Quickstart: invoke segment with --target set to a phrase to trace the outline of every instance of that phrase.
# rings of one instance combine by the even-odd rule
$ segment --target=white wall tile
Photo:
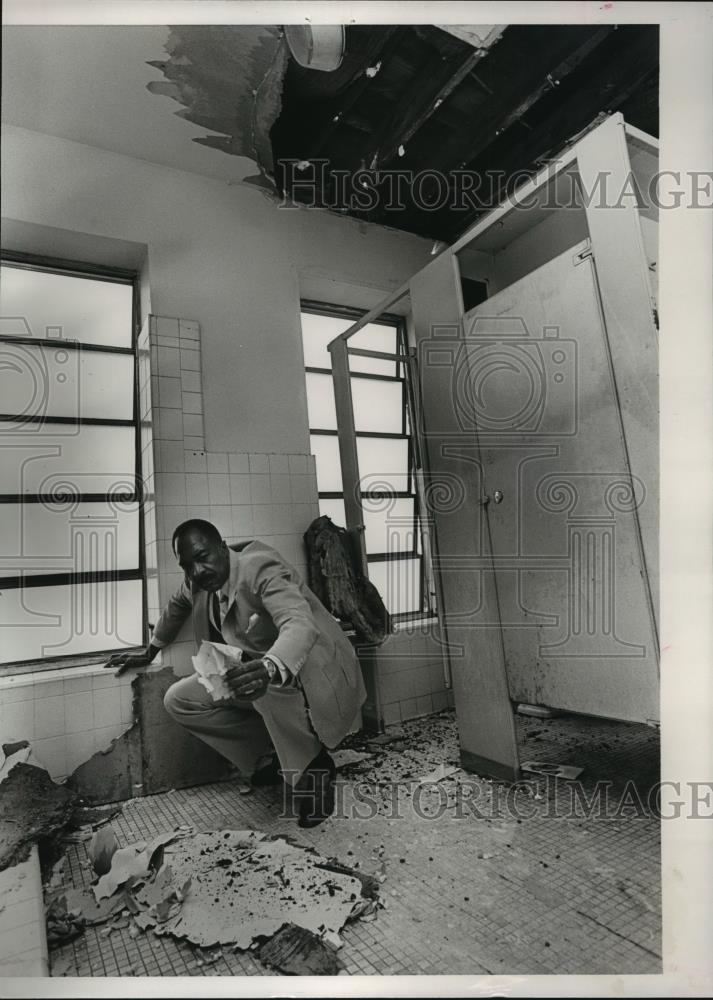
[[[183,412],[196,415],[202,415],[203,411],[202,395],[198,392],[182,391],[182,406]]]
[[[181,473],[156,473],[156,482],[157,502],[163,504],[183,504],[187,502],[186,495],[186,477]]]
[[[313,497],[313,488],[312,477],[300,474],[291,476],[291,495],[293,503],[305,503],[311,501]]]
[[[54,780],[65,777],[67,773],[66,746],[66,739],[64,734],[50,738],[42,739],[35,739],[32,745],[33,751],[39,760],[43,763]]]
[[[91,690],[79,691],[65,696],[65,732],[69,734],[85,732],[94,728],[93,701],[93,694]]]
[[[19,675],[15,678],[8,678],[7,683],[3,683],[0,689],[0,702],[7,704],[22,701],[32,701],[34,698],[34,693],[33,684],[27,680],[27,675]]]
[[[170,317],[156,316],[155,321],[154,331],[156,335],[173,337],[176,338],[179,336],[179,322],[177,318]]]
[[[308,473],[306,455],[290,455],[288,458],[289,466],[289,470],[291,474],[303,474]]]
[[[88,672],[83,676],[72,677],[64,679],[63,684],[63,691],[65,698],[69,695],[73,695],[80,692],[92,691],[92,675]]]
[[[202,415],[196,414],[183,414],[183,433],[187,436],[203,437],[203,419]]]
[[[233,533],[232,510],[231,505],[211,505],[208,510],[207,518],[219,531],[223,537],[232,537]]]
[[[265,474],[269,473],[269,458],[268,454],[252,453],[249,456],[250,472],[253,473]]]
[[[186,474],[185,479],[186,498],[187,506],[209,504],[208,477],[204,474]]]
[[[237,538],[243,538],[251,536],[254,530],[253,509],[251,505],[232,505],[232,535]]]
[[[184,455],[186,473],[207,473],[207,457],[205,452],[201,450],[185,450]]]
[[[252,499],[251,492],[250,476],[243,474],[230,474],[229,478],[230,488],[230,500],[233,505],[250,504]]]
[[[289,472],[289,463],[287,455],[269,454],[269,470],[271,474],[285,474]]]
[[[200,335],[200,330],[198,322],[191,320],[179,319],[179,335],[181,339],[194,340],[198,340]]]
[[[271,503],[271,492],[270,475],[254,474],[250,476],[251,493],[251,497],[253,505]]]
[[[227,473],[229,469],[228,457],[227,453],[220,453],[207,451],[207,468],[209,473]]]
[[[158,462],[157,471],[164,472],[183,473],[185,469],[184,451],[182,442],[174,441],[160,441],[158,451]]]
[[[204,441],[203,436],[184,435],[183,442],[185,448],[196,451],[200,451],[204,449]]]
[[[159,376],[159,403],[160,407],[181,408],[182,403],[180,378],[174,378]]]
[[[157,407],[154,411],[155,426],[154,427],[154,434],[157,438],[173,440],[183,440],[183,417],[180,410]]]
[[[209,502],[213,505],[230,504],[231,500],[229,475],[226,473],[211,473],[209,470],[208,478]],[[210,454],[208,457],[210,471]]]
[[[35,713],[35,739],[42,739],[65,734],[65,700],[63,695],[45,698],[39,697],[34,701]]]
[[[117,697],[116,693],[110,690],[93,690],[94,725],[96,730],[121,723],[121,710],[120,697]]]
[[[201,376],[200,372],[194,371],[181,371],[181,378],[182,390],[187,393],[192,392],[200,394],[202,391]]]
[[[271,499],[276,503],[283,503],[291,501],[291,485],[290,476],[286,474],[271,474],[270,479]]]
[[[9,742],[24,739],[33,740],[35,735],[34,700],[4,704],[4,728],[3,733],[5,740]]]
[[[180,377],[180,354],[177,346],[174,348],[159,346],[157,352],[157,364],[156,371],[161,376],[176,377]]]
[[[191,350],[181,346],[180,351],[180,365],[182,370],[195,371],[200,371],[200,352],[197,350]]]
[[[229,473],[250,473],[249,455],[244,453],[232,453],[228,455],[229,467]]]

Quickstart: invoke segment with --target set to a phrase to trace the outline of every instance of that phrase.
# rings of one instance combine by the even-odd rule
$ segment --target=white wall
[[[148,534],[149,600],[152,616],[179,579],[168,540],[177,521],[193,515],[210,516],[230,538],[258,536],[276,545],[290,561],[305,569],[300,537],[318,511],[314,467],[310,454],[299,318],[299,295],[370,308],[422,267],[428,257],[430,242],[323,212],[280,209],[255,188],[234,186],[57,138],[8,126],[2,147],[3,241],[5,248],[124,266],[145,263],[142,275],[142,312],[165,318],[150,321],[157,340],[151,342],[151,379],[142,376],[142,418],[152,421],[152,439],[144,442],[144,472],[157,502],[146,511],[155,524]],[[96,667],[31,674],[0,682],[0,727],[4,739],[31,739],[55,778],[60,779],[128,728],[132,720],[130,674],[117,679]],[[170,317],[185,317],[199,341],[203,438],[191,428],[168,432],[158,400],[159,379],[183,374],[162,369],[158,348],[178,336],[179,323]],[[187,632],[163,658],[179,674],[189,671],[192,643]],[[197,463],[205,463],[208,504],[182,496],[187,474],[200,472]],[[227,478],[240,495],[211,501],[211,489]],[[414,697],[413,712],[430,710],[430,703],[417,705]],[[400,717],[392,705],[389,722]]]
[[[412,275],[428,260],[429,241],[319,211],[280,208],[257,189],[217,181],[9,125],[5,130],[2,154],[3,215],[28,224],[148,245],[151,310],[156,315],[194,317],[201,325],[203,347],[206,444],[213,451],[308,453],[307,415],[299,329],[300,285],[343,283],[356,288],[351,300],[372,304]]]

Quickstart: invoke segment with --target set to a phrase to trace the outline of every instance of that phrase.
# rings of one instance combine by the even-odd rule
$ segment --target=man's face
[[[219,543],[212,542],[199,532],[185,534],[177,543],[177,552],[179,564],[185,573],[187,581],[195,588],[210,592],[218,591],[228,578],[230,569],[228,548],[224,540]]]

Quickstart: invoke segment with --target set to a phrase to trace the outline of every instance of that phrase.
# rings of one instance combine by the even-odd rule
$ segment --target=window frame
[[[414,436],[418,429],[412,425],[409,432],[409,350],[406,320],[403,316],[386,312],[372,322],[395,330],[396,338],[395,354],[403,355],[403,361],[394,361],[395,375],[350,371],[350,378],[401,383],[402,387],[402,421],[401,432],[356,432],[355,439],[405,440],[407,444],[406,475],[409,490],[389,492],[388,497],[413,500],[413,549],[396,552],[367,553],[367,564],[411,560],[418,561],[419,610],[391,614],[392,622],[400,624],[436,618],[427,603],[426,562],[422,546],[419,552],[419,535],[426,530],[420,515],[420,499],[416,482]],[[365,315],[368,310],[301,298],[299,312],[355,322]],[[309,427],[309,435],[338,438],[338,430]],[[340,491],[318,491],[318,499],[344,500],[344,489]],[[303,365],[304,373],[332,376],[332,369]],[[370,492],[368,496],[378,499],[384,493]]]
[[[141,631],[143,646],[148,642],[145,534],[144,516],[145,498],[141,468],[141,436],[138,359],[138,340],[140,332],[140,275],[134,270],[91,263],[0,249],[0,264],[11,267],[128,285],[132,291],[131,320],[131,347],[93,344],[54,338],[2,336],[0,342],[32,346],[46,345],[77,350],[133,357],[132,418],[127,420],[82,417],[22,416],[24,422],[121,427],[134,426],[134,492],[121,498],[125,501],[138,504],[138,566],[134,569],[36,574],[22,574],[12,577],[0,577],[0,589],[18,589],[24,587],[58,586],[141,580]],[[18,660],[0,664],[0,677],[25,673],[55,670],[67,666],[89,666],[104,660],[114,653],[142,647],[121,646],[84,653],[77,653],[25,660]],[[0,493],[0,512],[3,505],[13,503],[19,505],[34,503],[62,502],[61,498],[42,494],[14,494]],[[80,493],[78,502],[105,502],[110,498],[107,493]],[[17,415],[0,412],[0,424],[18,419]]]

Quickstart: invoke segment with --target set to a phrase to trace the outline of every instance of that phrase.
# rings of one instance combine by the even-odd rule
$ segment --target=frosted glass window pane
[[[381,489],[396,492],[407,492],[409,479],[408,470],[408,442],[404,439],[378,439],[357,437],[357,451],[362,492]]]
[[[142,644],[142,581],[136,580],[95,584],[5,589],[0,607],[0,627],[4,631],[0,663],[81,654]]]
[[[127,492],[133,489],[135,474],[135,431],[133,427],[79,426],[47,423],[43,425],[25,425],[21,446],[0,448],[0,480],[2,491],[7,494],[42,493],[89,493]],[[36,428],[40,428],[40,433],[32,433]],[[12,440],[17,441],[19,435],[14,435]]]
[[[331,356],[327,348],[328,343],[353,325],[355,320],[301,313],[304,362],[305,367],[331,368]],[[389,353],[396,353],[396,328],[377,324],[368,324],[349,340],[349,346]],[[351,372],[388,375],[392,376],[396,374],[395,362],[350,356],[349,363]]]
[[[368,324],[355,334],[349,341],[349,347],[389,353],[396,353],[397,342],[396,335],[396,327],[373,324]],[[396,362],[379,359],[368,358],[350,355],[349,359],[350,371],[393,376],[397,374],[396,369]]]
[[[319,498],[319,506],[320,516],[325,515],[329,517],[335,525],[342,527],[346,527],[346,520],[344,499],[331,499]]]
[[[414,613],[420,611],[420,564],[418,559],[405,559],[385,562],[369,562],[368,569],[370,579],[379,592],[386,607],[390,614]]]
[[[363,498],[363,513],[367,554],[405,552],[413,552],[415,547],[414,510],[414,500],[405,498],[382,500]]]
[[[26,269],[3,265],[0,269],[0,331],[3,335],[32,336],[37,338],[56,337],[88,343],[128,348],[132,346],[132,285]]]
[[[403,404],[402,383],[358,378],[351,378],[351,385],[355,426],[357,432],[403,433]]]
[[[133,393],[134,359],[128,356],[37,345],[5,344],[0,343],[0,404],[3,412],[23,417],[33,416],[54,417],[81,417],[121,420],[131,420],[133,415]]]
[[[336,436],[310,435],[310,441],[311,453],[315,456],[318,492],[342,492],[342,482],[338,440]]]
[[[316,315],[302,312],[301,316],[304,362],[305,367],[315,367],[331,369],[331,356],[327,348],[328,343],[352,325],[354,320],[334,317]]]
[[[64,505],[31,503],[23,505],[2,504],[0,523],[0,575],[41,574],[71,572],[91,572],[118,569],[133,569],[139,566],[139,504],[79,503],[70,510]]]
[[[310,373],[306,373],[306,381],[309,425],[310,429],[337,430],[337,425],[333,381],[331,375],[325,375]]]

